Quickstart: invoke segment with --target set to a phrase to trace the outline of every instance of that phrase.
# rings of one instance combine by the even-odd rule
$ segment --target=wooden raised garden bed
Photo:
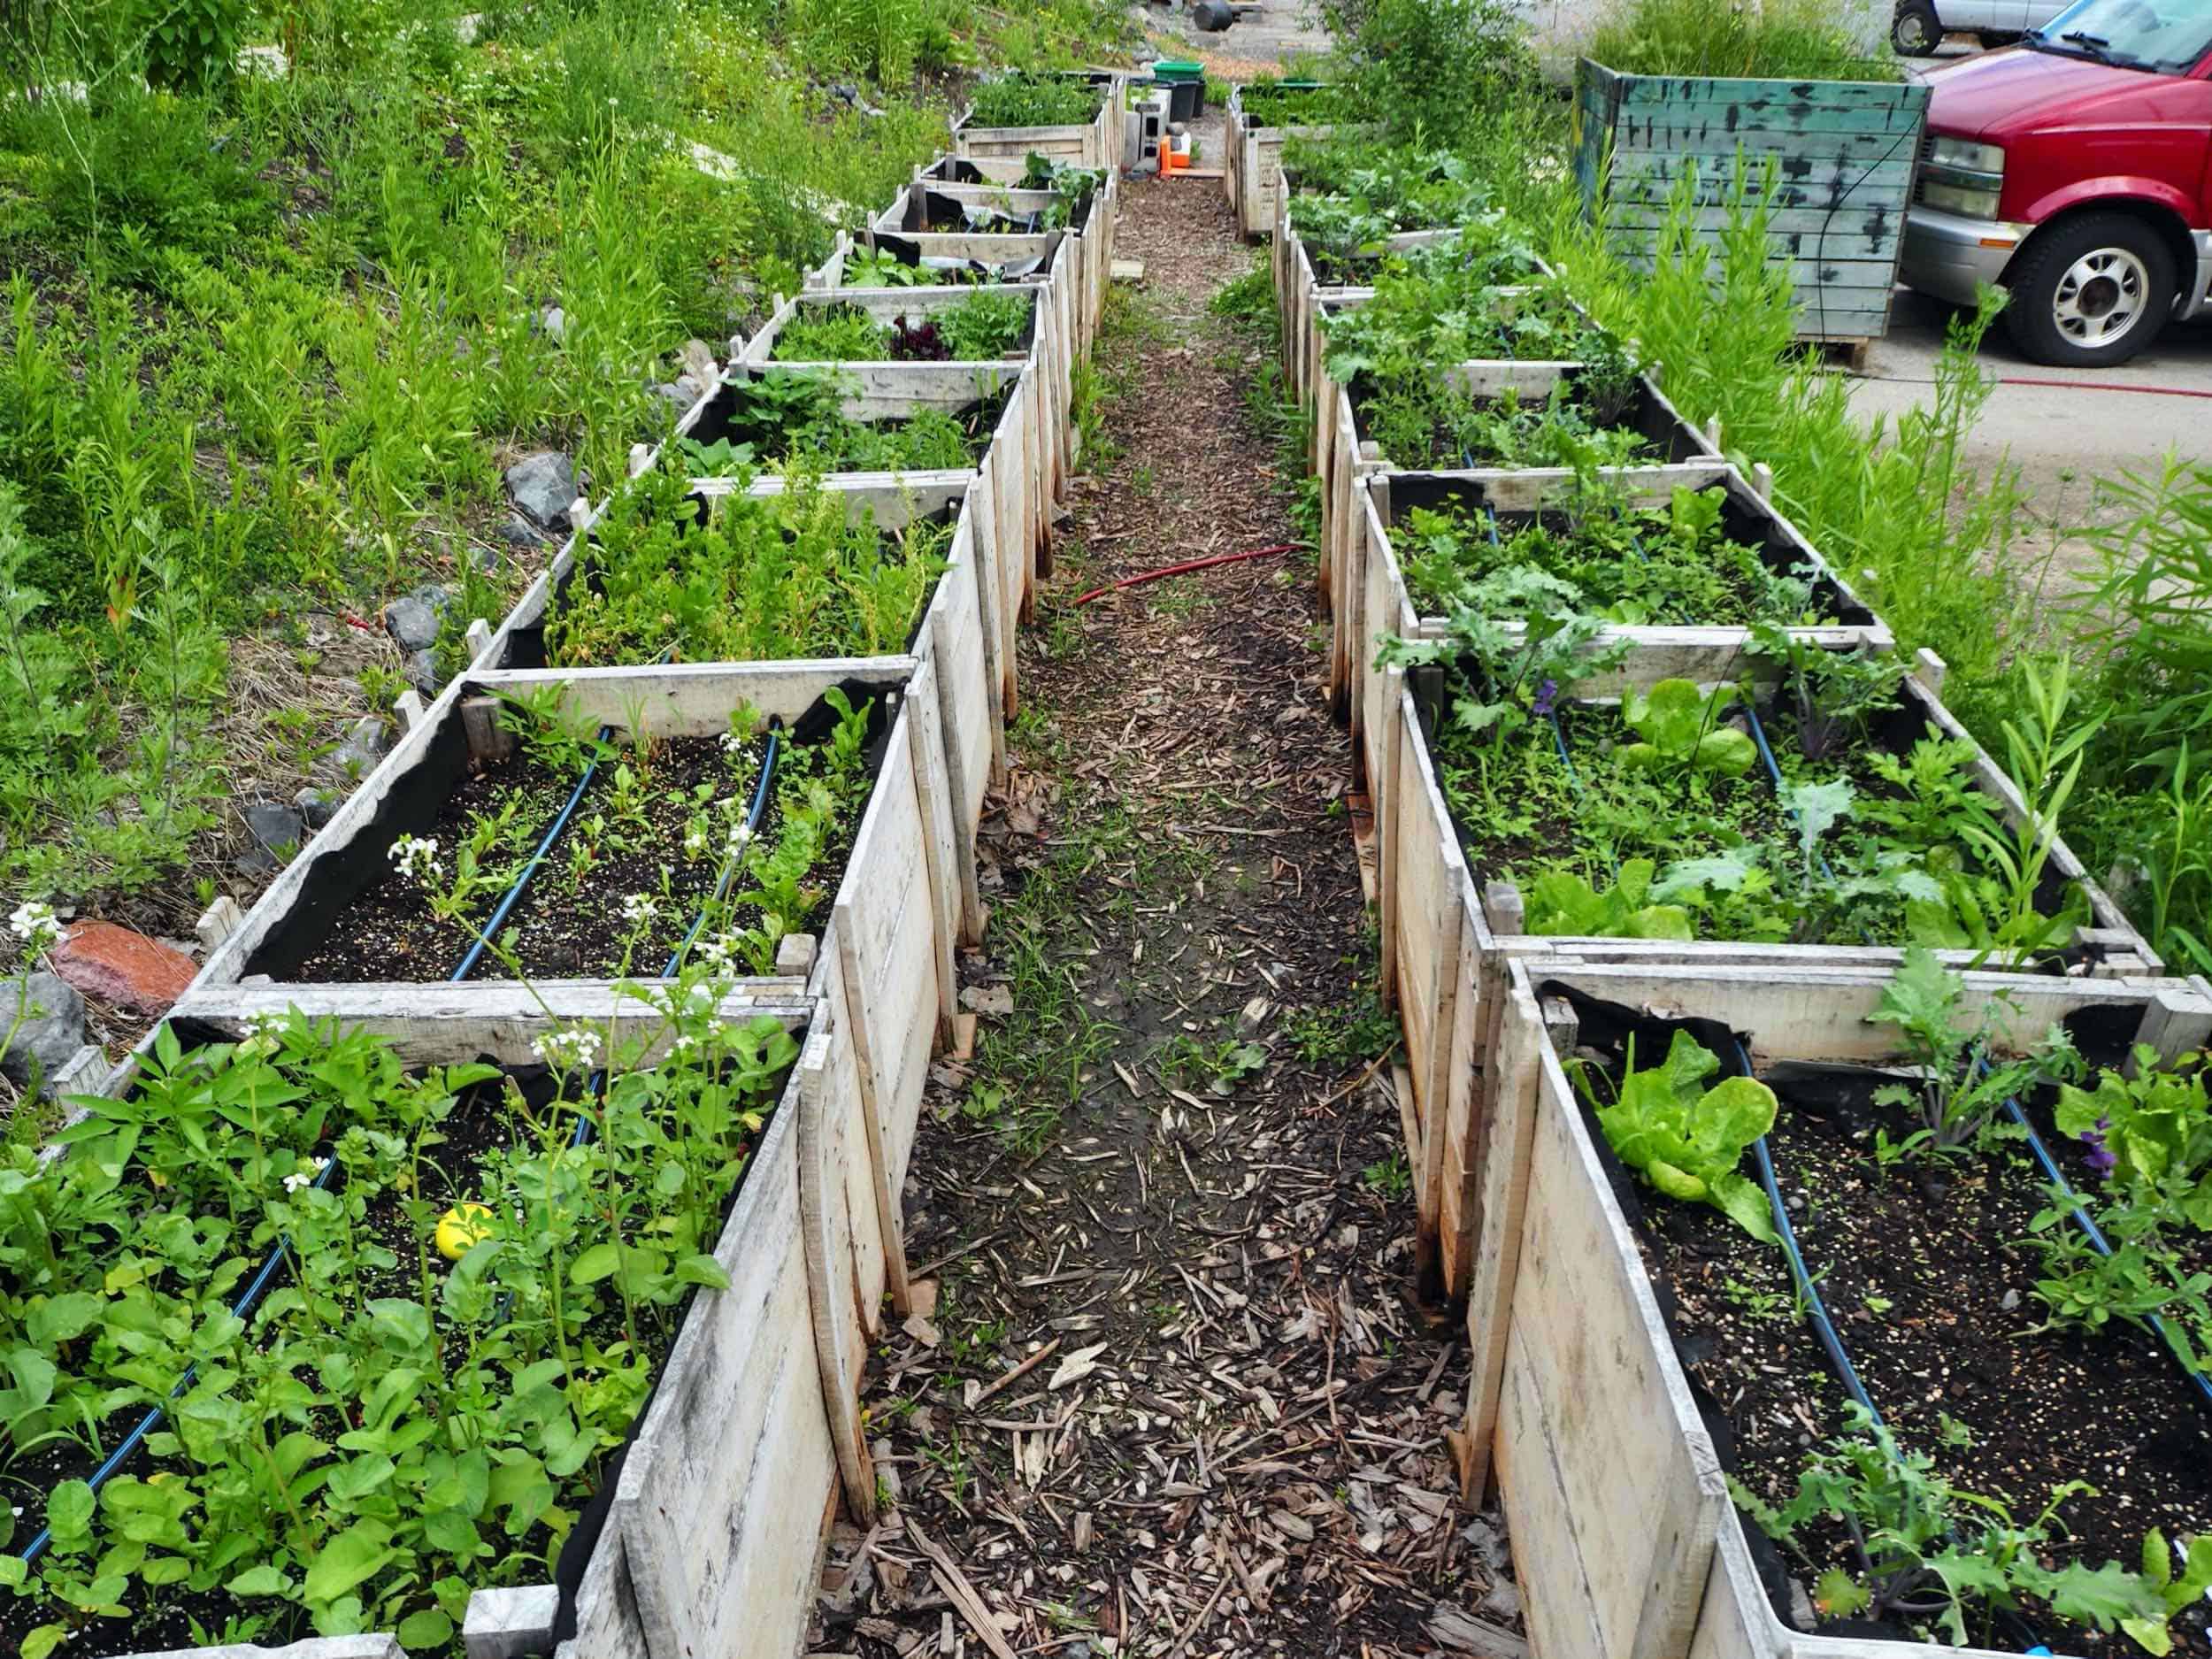
[[[2204,1402],[2154,1336],[2121,1320],[2099,1335],[2028,1333],[2043,1320],[2035,1252],[2015,1243],[2045,1198],[2036,1164],[2018,1148],[1887,1168],[1870,1156],[1871,1127],[1904,1111],[1868,1103],[1869,1070],[1911,1065],[1921,1054],[1886,1010],[1894,976],[1858,968],[1513,962],[1502,979],[1494,1103],[1483,1125],[1479,1270],[1468,1311],[1475,1362],[1465,1449],[1471,1493],[1493,1474],[1502,1494],[1534,1650],[1605,1658],[1689,1654],[1699,1659],[1926,1659],[1959,1649],[1909,1640],[1909,1619],[1833,1634],[1808,1619],[1816,1566],[1778,1550],[1731,1502],[1731,1477],[1778,1502],[1810,1449],[1844,1428],[1844,1391],[1804,1316],[1812,1303],[1779,1247],[1755,1240],[1719,1209],[1665,1198],[1622,1165],[1571,1080],[1578,1070],[1609,1100],[1632,1034],[1640,1073],[1661,1064],[1685,1020],[1726,1077],[1748,1068],[1774,1090],[1770,1152],[1792,1226],[1840,1345],[1905,1454],[1932,1455],[1937,1478],[2010,1501],[2015,1517],[2032,1519],[2057,1479],[2081,1475],[2098,1490],[2065,1500],[2060,1524],[2080,1532],[2030,1548],[2047,1568],[2139,1565],[2131,1540],[2163,1523],[2178,1574],[2184,1532],[2207,1530]],[[2120,1066],[2136,1041],[2163,1063],[2212,1041],[2212,1004],[2201,982],[2045,979],[1965,972],[1943,1018],[1954,1032],[1981,1032],[1992,1059],[2031,1053],[2062,1023],[2093,1064]],[[2141,1652],[2118,1633],[2066,1630],[2045,1605],[2030,1604],[1975,1654],[2045,1640],[2062,1652]],[[2078,1141],[2054,1133],[2045,1090],[2016,1096],[2078,1192],[2102,1196]],[[1865,1578],[1839,1526],[1806,1524],[1810,1550]],[[2174,1633],[2185,1651],[2202,1651],[2202,1604],[2185,1591]],[[1734,1172],[1774,1226],[1753,1154]],[[1987,1517],[1955,1503],[1955,1538],[1977,1538]],[[1839,1155],[1848,1175],[1823,1178]]]
[[[1030,126],[983,126],[977,124],[974,104],[953,122],[954,154],[994,178],[1010,182],[1027,173],[1030,156],[1037,155],[1056,163],[1097,171],[1119,168],[1122,145],[1122,125],[1125,119],[1125,77],[1118,73],[1082,72],[1073,75],[1037,78],[1088,87],[1096,103],[1089,119]]]
[[[1776,185],[1769,223],[1772,261],[1791,266],[1800,337],[1860,346],[1886,334],[1930,89],[1919,81],[1811,81],[1621,74],[1586,58],[1577,63],[1573,162],[1586,204],[1632,257],[1649,261],[1672,193],[1686,175],[1694,172],[1699,234],[1717,246],[1740,156],[1750,171],[1748,192],[1755,201],[1765,166],[1775,167]]]
[[[1238,234],[1250,240],[1271,233],[1277,227],[1283,146],[1287,138],[1325,139],[1335,130],[1332,122],[1284,124],[1271,112],[1248,107],[1252,88],[1241,84],[1231,88],[1225,123],[1225,193],[1237,217]],[[1328,82],[1281,82],[1265,89],[1271,102],[1331,104],[1338,96],[1338,88]]]
[[[987,181],[972,163],[949,157],[934,167],[917,170],[917,178],[868,228],[872,235],[892,240],[871,245],[894,249],[905,242],[918,250],[936,245],[928,240],[938,236],[977,234],[1047,234],[1061,227],[1053,220],[1064,214],[1064,229],[1076,239],[1078,257],[1072,264],[1076,291],[1071,298],[1083,349],[1092,343],[1110,283],[1120,183],[1118,165],[1109,167],[1094,188],[1065,208],[1059,190],[1023,188]],[[1037,222],[1025,231],[961,222],[971,210],[979,209],[1018,224],[1033,217]],[[960,178],[933,176],[949,171],[961,173]]]
[[[726,1204],[713,1203],[697,1248],[728,1284],[670,1297],[665,1315],[635,1314],[652,1384],[630,1418],[608,1418],[626,1448],[616,1462],[602,1451],[544,1491],[576,1521],[564,1548],[562,1581],[533,1559],[548,1543],[542,1521],[493,1555],[504,1587],[487,1590],[477,1570],[451,1558],[388,1611],[411,1649],[459,1643],[427,1627],[436,1618],[497,1651],[550,1651],[550,1629],[564,1609],[575,1622],[568,1653],[665,1659],[699,1650],[766,1656],[791,1651],[803,1634],[816,1548],[841,1486],[856,1517],[872,1515],[875,1487],[858,1435],[859,1310],[880,1293],[882,1250],[875,1209],[850,1167],[865,1162],[861,1093],[851,1054],[814,999],[784,981],[729,989],[710,1011],[747,1036],[727,1052],[756,1054],[772,1068],[750,1099],[765,1118],[754,1132],[732,1124],[732,1150],[749,1148],[741,1166],[717,1175],[737,1189]],[[537,1132],[513,1116],[501,1091],[516,1087],[536,1117],[567,1132],[549,1102],[576,1097],[593,1063],[572,1048],[559,1070],[544,1064],[552,1039],[580,1027],[596,1033],[615,1082],[608,1100],[638,1101],[618,1080],[634,1070],[665,1063],[672,1048],[664,1015],[608,987],[546,985],[541,1001],[515,995],[503,1009],[421,1006],[360,988],[320,996],[311,1023],[284,1035],[291,1018],[284,999],[236,987],[195,992],[117,1072],[109,1087],[117,1100],[169,1085],[141,1079],[140,1069],[195,1064],[209,1042],[266,1041],[273,1079],[292,1078],[287,1109],[266,1125],[253,1157],[273,1189],[282,1166],[297,1166],[280,1196],[296,1210],[290,1229],[325,1225],[301,1189],[365,1198],[368,1239],[411,1238],[454,1194],[495,1195],[514,1186],[503,1160],[530,1161]],[[421,1440],[399,1432],[427,1407],[386,1402],[386,1385],[421,1372],[404,1369],[407,1325],[378,1326],[389,1356],[355,1390],[319,1370],[319,1386],[346,1404],[357,1394],[357,1422],[388,1419],[396,1505],[378,1506],[376,1487],[353,1479],[378,1454],[287,1433],[277,1454],[324,1468],[329,1483],[295,1481],[294,1503],[326,1509],[322,1552],[390,1533],[418,1505],[409,1451]],[[410,1215],[404,1192],[361,1141],[290,1141],[289,1127],[326,1100],[334,1133],[365,1102],[444,1101],[443,1139],[417,1149],[426,1212]],[[185,1482],[222,1465],[221,1441],[248,1430],[248,1417],[200,1448],[196,1430],[178,1435],[165,1415],[136,1455],[111,1470],[112,1495],[92,1512],[115,1527],[125,1491],[160,1491],[143,1477],[165,1471]],[[325,1245],[315,1273],[325,1307],[422,1311],[408,1254],[396,1271]],[[189,1649],[184,1612],[215,1625],[229,1614],[285,1615],[284,1580],[273,1571],[267,1590],[162,1594],[169,1621],[145,1629],[140,1647],[232,1655],[236,1647]],[[315,1339],[287,1301],[303,1256],[279,1251],[264,1300],[245,1302],[240,1336],[260,1356]],[[526,1292],[526,1276],[496,1296],[506,1246],[469,1262],[488,1278],[480,1312],[442,1297],[428,1318],[473,1327],[476,1343],[497,1341],[511,1299]],[[498,1538],[533,1500],[511,1486],[472,1502],[464,1494],[434,1500],[472,1532]],[[394,1652],[391,1635],[310,1640],[306,1611],[293,1607],[296,1647],[280,1623],[259,1633],[268,1651],[320,1655]],[[240,1362],[204,1341],[194,1345],[200,1380],[184,1417],[206,1424]],[[388,1582],[391,1549],[359,1553],[371,1630],[403,1586]],[[488,1069],[457,1087],[413,1096],[400,1075],[479,1063]],[[191,1559],[193,1531],[205,1523],[197,1505],[188,1508],[177,1530],[150,1538],[150,1555]],[[99,1620],[80,1633],[72,1649],[112,1654],[135,1632],[121,1620]],[[194,1204],[194,1171],[171,1169],[156,1203],[170,1212]],[[678,1092],[634,1110],[698,1112],[710,1097]],[[377,1274],[397,1271],[396,1301],[362,1302]],[[262,1063],[248,1051],[212,1056],[216,1076]],[[232,1560],[215,1580],[234,1584],[261,1555]],[[419,1586],[435,1576],[472,1586],[432,1596]],[[74,1525],[46,1557],[65,1561],[77,1551]],[[136,1158],[160,1156],[158,1133],[137,1140]],[[334,1166],[309,1161],[317,1145],[343,1148]],[[433,1252],[427,1271],[438,1278],[461,1271]],[[14,1607],[36,1624],[37,1604],[18,1601]],[[680,1119],[692,1138],[710,1118]],[[488,1364],[522,1366],[527,1350]],[[274,1019],[279,1036],[257,1037],[262,1021]],[[318,1082],[333,1064],[348,1081]],[[433,1527],[427,1548],[452,1548]],[[618,1336],[625,1320],[618,1300],[611,1317]],[[586,1506],[595,1482],[607,1504]],[[116,1598],[136,1606],[134,1586]]]
[[[1504,980],[1511,961],[1526,961],[1540,976],[1554,964],[1624,961],[1680,965],[1847,966],[1873,975],[1892,972],[1905,957],[1904,943],[1768,942],[1690,936],[1687,917],[1666,937],[1656,912],[1640,912],[1613,934],[1528,932],[1543,895],[1499,880],[1513,864],[1572,858],[1577,827],[1591,809],[1583,777],[1632,776],[1618,749],[1634,738],[1617,698],[1659,686],[1755,684],[1759,703],[1758,759],[1733,775],[1675,764],[1683,779],[1669,818],[1636,820],[1652,846],[1633,848],[1663,879],[1739,831],[1771,860],[1770,892],[1829,869],[1830,839],[1801,850],[1795,820],[1772,781],[1773,754],[1805,781],[1853,780],[1853,804],[1924,798],[1871,780],[1878,753],[1909,764],[1923,737],[1955,746],[1923,787],[1935,795],[1962,788],[2009,832],[2030,821],[2018,789],[1917,678],[1899,677],[1890,700],[1824,737],[1820,759],[1797,763],[1800,739],[1813,741],[1779,691],[1780,664],[1751,655],[1747,633],[1713,629],[1647,646],[1630,630],[1626,657],[1584,687],[1560,686],[1552,698],[1563,723],[1547,734],[1540,718],[1518,733],[1490,803],[1454,810],[1432,736],[1452,717],[1439,670],[1387,671],[1386,693],[1395,696],[1395,783],[1379,805],[1384,968],[1405,1025],[1424,1247],[1432,1236],[1438,1279],[1448,1294],[1464,1294],[1475,1255],[1476,1184],[1483,1180]],[[2023,955],[2019,981],[2052,971],[2122,978],[2158,974],[2162,962],[2062,841],[2054,836],[2034,907],[2055,924],[2077,912],[2078,921]],[[1883,830],[1916,868],[1985,872],[1955,831],[1956,812]],[[1890,910],[1858,913],[1838,901],[1826,923],[1846,940],[1860,926],[1900,933],[1907,924]],[[1993,949],[1938,950],[1945,965],[1962,969],[2004,958]],[[1490,833],[1499,838],[1496,862],[1479,867],[1463,841]],[[1555,743],[1564,783],[1547,795],[1519,779],[1550,772]],[[1724,911],[1734,875],[1717,870],[1703,899]],[[1683,803],[1711,798],[1710,808],[1686,816]]]
[[[1396,610],[1386,599],[1402,580],[1400,571],[1378,578],[1370,566],[1369,479],[1379,474],[1431,473],[1430,458],[1386,454],[1361,419],[1357,390],[1327,383],[1334,437],[1321,460],[1324,552],[1329,565],[1333,628],[1331,684],[1340,713],[1359,733],[1366,718],[1358,687],[1372,673],[1374,636],[1396,626]],[[1574,410],[1594,433],[1621,433],[1622,468],[1724,465],[1705,438],[1683,419],[1649,375],[1636,375],[1624,388],[1587,389],[1594,376],[1589,365],[1576,363],[1464,363],[1443,373],[1445,382],[1494,408]],[[1528,470],[1517,457],[1467,450],[1441,465],[1455,468],[1465,459],[1478,471]],[[1502,506],[1509,486],[1501,480],[1486,492]],[[1371,620],[1369,606],[1379,595],[1385,603]],[[1655,475],[1654,487],[1671,488],[1667,477]],[[1419,626],[1405,637],[1431,637]],[[1807,545],[1796,556],[1815,557]],[[1556,479],[1549,470],[1531,476]]]
[[[1371,798],[1379,815],[1397,782],[1397,680],[1392,671],[1377,665],[1379,641],[1390,635],[1411,641],[1440,640],[1448,634],[1440,597],[1409,584],[1398,540],[1414,511],[1488,515],[1502,537],[1573,507],[1584,481],[1568,468],[1514,472],[1372,472],[1355,485],[1342,602],[1336,610],[1347,650],[1344,666],[1352,726],[1366,758]],[[1810,543],[1727,462],[1713,457],[1606,470],[1594,480],[1600,489],[1618,490],[1623,508],[1659,512],[1670,507],[1675,489],[1722,490],[1724,505],[1714,530],[1724,540],[1756,549],[1764,568],[1779,574],[1801,568],[1813,573],[1829,624],[1791,630],[1796,636],[1824,649],[1890,649],[1893,636]],[[1618,631],[1637,641],[1638,659],[1661,678],[1682,673],[1699,680],[1732,673],[1743,661],[1744,627],[1671,621],[1645,623]],[[1468,368],[1540,374],[1560,365],[1482,365]]]
[[[992,382],[993,365],[1010,362],[1022,365],[1026,420],[1017,426],[1002,419],[998,430],[1002,438],[1018,434],[1027,447],[1031,546],[1045,547],[1050,507],[1064,492],[1070,458],[1068,418],[1071,390],[1071,338],[1051,284],[956,288],[840,288],[801,295],[784,302],[749,343],[741,362],[757,376],[797,369],[846,375],[868,408],[851,411],[859,419],[889,405],[884,392],[920,398],[941,409],[947,396],[960,400]],[[964,319],[970,333],[997,338],[1016,309],[1024,313],[1018,334],[988,358],[977,350],[954,350]],[[856,354],[862,342],[841,335],[870,333],[881,357],[829,359],[818,355],[823,344]],[[786,337],[793,326],[818,326],[827,319],[841,336],[825,342],[815,326],[810,350]],[[864,313],[872,327],[851,329],[853,311]],[[947,328],[956,331],[949,341],[937,337]],[[949,351],[951,356],[931,362],[932,354]]]

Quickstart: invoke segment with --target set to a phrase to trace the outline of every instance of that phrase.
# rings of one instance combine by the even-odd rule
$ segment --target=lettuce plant
[[[1617,1096],[1610,1103],[1594,1105],[1600,1126],[1617,1156],[1663,1194],[1682,1201],[1711,1204],[1762,1242],[1776,1240],[1766,1196],[1738,1167],[1745,1151],[1772,1126],[1778,1106],[1771,1089],[1753,1077],[1734,1077],[1708,1087],[1704,1081],[1720,1069],[1720,1061],[1684,1030],[1676,1032],[1664,1063],[1653,1070],[1637,1071],[1632,1041]]]
[[[1624,862],[1614,884],[1600,893],[1584,876],[1571,872],[1552,871],[1536,877],[1526,891],[1526,924],[1531,933],[1539,934],[1660,939],[1690,941],[1695,937],[1688,910],[1678,904],[1648,902],[1655,869],[1653,860],[1640,858]]]
[[[1647,691],[1632,691],[1624,704],[1624,718],[1642,741],[1620,749],[1618,757],[1624,764],[1648,771],[1686,771],[1741,777],[1758,759],[1755,745],[1745,732],[1721,723],[1720,715],[1737,698],[1736,687],[1724,685],[1706,694],[1687,679],[1670,679],[1656,682]]]
[[[2154,1048],[2139,1044],[2134,1049],[2135,1073],[2131,1078],[2112,1069],[2101,1071],[2093,1089],[2062,1086],[2054,1115],[2060,1132],[2091,1141],[2101,1156],[2107,1185],[2143,1201],[2155,1201],[2200,1231],[2212,1231],[2212,1102],[2208,1102],[2201,1054],[2189,1056],[2187,1071],[2164,1064]]]

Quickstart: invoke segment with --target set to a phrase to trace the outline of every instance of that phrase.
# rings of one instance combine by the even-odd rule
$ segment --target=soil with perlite
[[[1214,293],[1251,268],[1215,180],[1132,180],[1124,194],[1117,257],[1144,262],[1143,283],[1118,292],[1097,349],[1103,434],[1084,457],[1025,653],[1009,782],[982,831],[982,876],[994,911],[983,949],[963,956],[963,1003],[980,1018],[970,1050],[938,1058],[903,1202],[914,1310],[885,1312],[864,1398],[883,1511],[874,1527],[834,1530],[809,1649],[863,1655],[1152,1654],[1525,1654],[1502,1517],[1462,1506],[1447,1435],[1464,1414],[1464,1333],[1414,1304],[1414,1221],[1387,1047],[1394,1028],[1373,1002],[1372,945],[1347,803],[1352,757],[1325,710],[1324,623],[1309,549],[1074,601],[1116,579],[1180,561],[1296,541],[1264,411],[1270,342],[1208,308]]]

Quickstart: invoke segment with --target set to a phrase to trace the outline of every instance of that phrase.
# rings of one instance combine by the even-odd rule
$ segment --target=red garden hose
[[[2135,385],[2075,380],[2014,376],[1998,376],[1998,384],[2064,389],[2123,392],[2158,396],[2174,396],[2212,399],[2212,390],[2154,385]]]
[[[1306,548],[1311,544],[1302,541],[1292,541],[1246,551],[1210,557],[1184,562],[1138,573],[1093,589],[1080,595],[1073,603],[1085,604],[1111,591],[1212,566],[1256,558]]]

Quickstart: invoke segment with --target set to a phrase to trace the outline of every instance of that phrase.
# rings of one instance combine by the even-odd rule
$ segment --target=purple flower
[[[2084,1133],[2080,1138],[2085,1148],[2085,1163],[2091,1172],[2101,1179],[2108,1178],[2116,1166],[2116,1156],[2106,1146],[2105,1133],[2110,1127],[2108,1117],[2101,1117],[2093,1128]]]
[[[1554,711],[1558,688],[1556,680],[1548,678],[1541,682],[1537,690],[1533,705],[1533,714],[1539,718],[1548,718]]]

